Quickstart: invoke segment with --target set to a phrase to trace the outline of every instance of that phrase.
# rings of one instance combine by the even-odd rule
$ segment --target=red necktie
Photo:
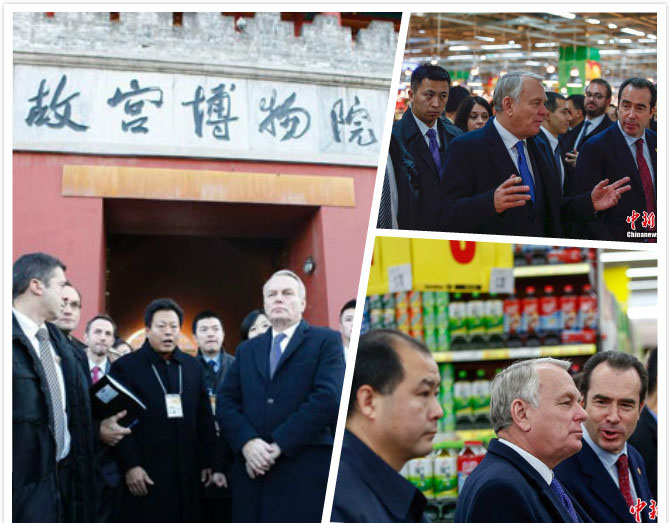
[[[619,486],[621,492],[626,502],[629,507],[634,505],[634,500],[633,502],[630,486],[629,472],[628,465],[628,460],[626,454],[622,454],[618,459],[616,463],[618,472]]]
[[[656,201],[651,173],[643,154],[643,148],[644,140],[641,138],[635,142],[636,148],[636,158],[639,172],[645,196],[647,212],[656,214]]]
[[[97,383],[99,381],[100,377],[100,369],[98,366],[94,366],[96,367],[93,367],[92,372],[93,373],[92,380],[93,384]]]

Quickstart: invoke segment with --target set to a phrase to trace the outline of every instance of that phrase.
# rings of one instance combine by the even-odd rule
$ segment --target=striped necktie
[[[43,327],[37,331],[36,336],[39,342],[39,348],[40,358],[47,381],[49,391],[50,411],[52,417],[56,442],[56,456],[60,457],[64,448],[65,438],[65,427],[64,404],[57,375],[56,365],[52,353],[47,329]]]

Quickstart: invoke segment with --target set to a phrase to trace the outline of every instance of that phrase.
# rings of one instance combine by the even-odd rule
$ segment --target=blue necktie
[[[535,206],[535,182],[533,182],[533,176],[530,172],[530,169],[528,167],[528,162],[526,159],[526,155],[523,151],[523,142],[519,140],[516,144],[516,149],[519,153],[519,174],[521,174],[521,181],[530,188],[529,195],[530,193],[530,200]]]
[[[286,336],[284,333],[280,333],[273,338],[270,354],[270,377],[272,378],[274,374],[282,354],[280,345]]]
[[[217,362],[214,360],[209,360],[208,362],[207,360],[207,364],[211,369],[215,374],[217,371]]]
[[[569,497],[557,479],[554,477],[551,482],[550,487],[557,496],[567,511],[571,519],[576,523],[580,523],[580,519],[577,514],[573,504]]]
[[[581,134],[579,141],[576,146],[575,149],[579,151],[585,140],[587,136],[588,130],[588,128],[591,123],[590,121],[585,121],[584,123],[582,136]]]
[[[441,176],[441,166],[440,153],[438,144],[436,136],[437,134],[435,129],[430,128],[426,133],[426,135],[429,139],[429,148],[438,172]]]

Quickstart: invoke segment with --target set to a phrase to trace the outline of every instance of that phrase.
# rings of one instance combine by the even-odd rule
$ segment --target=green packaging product
[[[430,455],[425,457],[413,459],[408,462],[408,474],[407,479],[420,491],[428,498],[432,497],[433,493],[433,460]]]
[[[479,293],[472,293],[472,299],[466,305],[466,318],[465,320],[468,334],[485,334],[484,317],[484,302],[479,299]]]
[[[370,312],[370,328],[373,329],[379,328],[383,328],[384,326],[383,310],[380,308],[371,308],[369,312]]]
[[[381,295],[372,295],[368,297],[368,302],[370,310],[371,309],[381,309],[383,308]]]
[[[433,467],[434,472],[433,487],[434,499],[440,499],[455,497],[458,495],[458,453],[463,444],[461,441],[445,441],[438,444],[438,448],[435,456]]]
[[[424,327],[424,342],[431,352],[438,352],[438,346],[437,341],[436,332],[434,328],[430,328]]]
[[[436,340],[437,350],[441,352],[449,350],[449,333],[448,328],[444,328],[438,327],[436,330]]]
[[[408,308],[419,312],[422,308],[422,304],[421,293],[420,291],[410,291],[407,293],[408,299]]]
[[[466,317],[465,302],[459,301],[462,295],[458,294],[454,294],[455,301],[449,302],[448,311],[448,322],[451,339],[454,340],[455,335],[465,337],[467,330],[465,321]]]
[[[436,327],[436,323],[435,310],[433,306],[427,306],[424,304],[422,311],[423,322],[424,328],[429,329],[433,329]]]
[[[436,307],[442,307],[446,308],[448,306],[449,302],[449,296],[448,292],[444,292],[440,291],[439,292],[435,292],[435,303]]]
[[[422,294],[422,301],[424,305],[425,306],[434,307],[435,305],[435,293],[432,291],[423,291]]]

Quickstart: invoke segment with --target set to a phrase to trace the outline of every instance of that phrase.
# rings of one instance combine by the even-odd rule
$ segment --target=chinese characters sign
[[[193,75],[16,65],[14,71],[14,149],[23,150],[107,154],[155,155],[326,163],[349,165],[376,166],[387,103],[387,91],[380,90]]]

